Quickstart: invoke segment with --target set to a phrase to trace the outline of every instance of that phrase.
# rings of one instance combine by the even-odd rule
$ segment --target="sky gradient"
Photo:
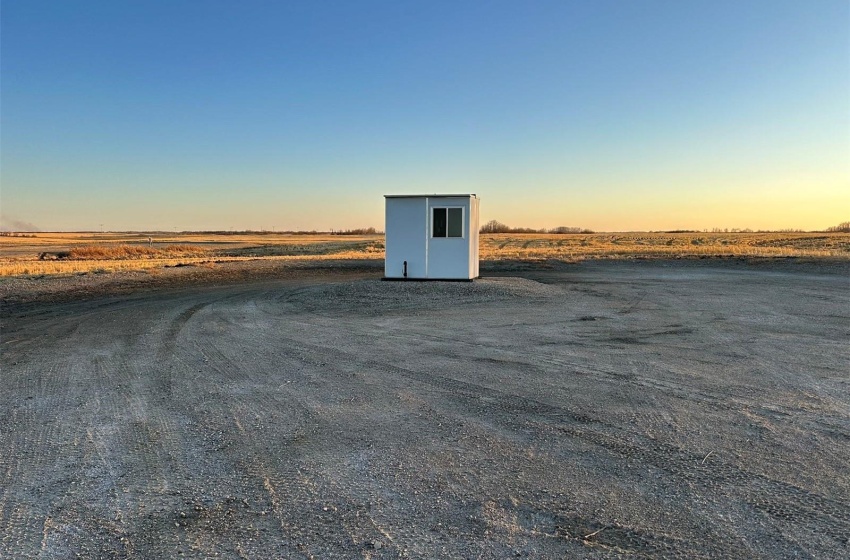
[[[522,227],[580,226],[600,231],[725,228],[822,229],[850,219],[850,4],[846,0],[711,2],[636,1],[470,2],[192,2],[148,0],[144,2],[5,0],[0,8],[0,119],[0,208],[5,229],[116,230],[339,229],[383,225],[383,194],[442,192],[478,193],[483,221],[491,219]]]

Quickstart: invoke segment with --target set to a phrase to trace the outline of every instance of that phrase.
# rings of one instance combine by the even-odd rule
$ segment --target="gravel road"
[[[0,353],[0,558],[508,558],[838,558],[850,556],[850,269],[849,265],[656,262],[591,262],[464,283],[381,282],[376,271],[317,272],[308,270],[225,286],[188,286],[3,307]]]

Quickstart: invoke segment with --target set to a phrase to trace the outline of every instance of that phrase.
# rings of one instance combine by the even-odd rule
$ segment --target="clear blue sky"
[[[846,0],[690,1],[417,2],[87,1],[4,0],[0,9],[2,82],[2,226],[19,229],[25,222],[46,230],[104,229],[320,229],[383,226],[383,193],[476,192],[482,199],[482,217],[525,227],[579,226],[602,230],[734,227],[819,229],[850,219],[850,4]]]

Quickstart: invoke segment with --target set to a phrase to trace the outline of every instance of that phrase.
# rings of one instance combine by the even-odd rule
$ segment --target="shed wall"
[[[386,237],[385,278],[404,278],[404,262],[407,261],[407,279],[447,279],[466,280],[478,277],[478,231],[479,227],[478,200],[475,196],[424,196],[420,197],[386,197],[385,227]],[[461,208],[463,215],[462,237],[432,237],[433,208]]]
[[[427,213],[426,200],[422,198],[386,198],[385,228],[385,278],[403,278],[404,260],[408,261],[408,277],[415,278],[426,278],[426,235],[430,235]]]
[[[469,259],[469,278],[477,278],[480,276],[479,271],[479,232],[480,228],[479,213],[479,199],[473,196],[470,200],[470,214],[469,237],[470,258]]]
[[[463,237],[432,237],[429,226],[427,258],[427,277],[437,279],[469,279],[470,240],[469,236],[470,216],[470,197],[428,197],[428,212],[429,222],[432,218],[434,208],[463,208]]]

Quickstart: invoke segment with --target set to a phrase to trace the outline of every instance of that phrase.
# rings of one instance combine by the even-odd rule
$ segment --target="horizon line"
[[[290,230],[246,229],[216,230],[210,229],[188,230],[139,229],[119,230],[16,230],[0,229],[0,235],[7,236],[11,234],[163,234],[171,235],[180,234],[218,234],[225,235],[248,234],[289,234],[372,235],[385,234],[385,232],[373,227],[363,228],[318,230]],[[800,228],[761,229],[743,228],[712,228],[692,229],[686,228],[664,229],[600,230],[581,229],[585,231],[556,232],[556,228],[531,228],[519,227],[510,229],[519,231],[489,232],[479,232],[486,235],[499,234],[516,234],[589,235],[611,233],[848,233],[843,229],[832,229],[844,224],[827,228],[807,230]]]

